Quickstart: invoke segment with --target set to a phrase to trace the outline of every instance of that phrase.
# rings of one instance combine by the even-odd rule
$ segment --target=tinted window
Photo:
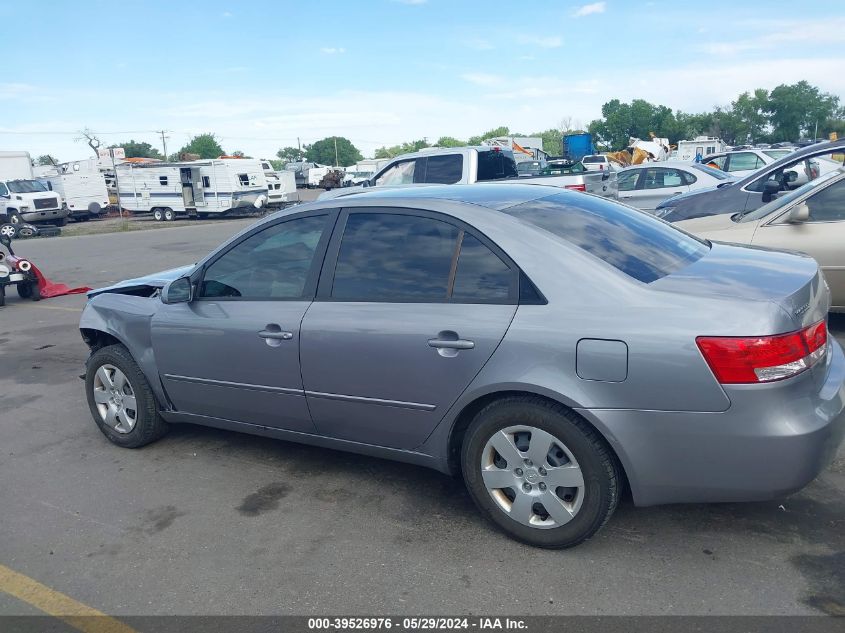
[[[2,196],[8,195],[8,190],[5,184],[4,183],[0,183],[0,195],[4,195]]]
[[[512,156],[500,151],[478,151],[477,181],[484,181],[504,178],[518,176],[516,164]]]
[[[381,175],[376,180],[376,185],[388,185],[413,184],[414,180],[416,161],[411,160],[400,162],[390,167]]]
[[[463,156],[459,154],[450,154],[452,155],[432,156],[428,157],[426,161],[425,183],[452,184],[461,181],[463,166]]]
[[[740,153],[731,155],[728,166],[728,172],[755,170],[764,166],[763,160],[753,153]]]
[[[632,170],[630,171],[625,171],[618,176],[617,183],[619,191],[630,191],[635,189],[641,170]]]
[[[639,281],[649,283],[680,269],[703,256],[708,250],[704,243],[647,214],[598,198],[573,194],[557,194],[549,197],[510,207],[504,212],[525,222],[539,227],[586,251]]]
[[[326,215],[290,220],[267,228],[239,243],[214,262],[205,273],[200,293],[200,297],[239,297],[245,299],[293,299],[302,298],[315,253],[326,223]]]
[[[595,163],[603,163],[607,162],[606,157],[602,156],[586,156],[582,158],[582,162],[586,164]]]
[[[719,156],[703,160],[707,167],[720,170],[724,169],[727,157],[724,155]]]
[[[468,234],[464,234],[457,266],[452,295],[453,300],[459,302],[473,302],[500,301],[508,299],[510,294],[511,282],[514,277],[509,267],[493,252],[476,238]]]
[[[331,296],[337,299],[369,301],[446,301],[451,269],[457,246],[458,229],[453,225],[434,219],[409,215],[354,213],[349,215],[343,235],[338,256]]]
[[[840,221],[845,220],[845,181],[841,180],[823,189],[806,200],[810,213],[810,222],[816,222]]]

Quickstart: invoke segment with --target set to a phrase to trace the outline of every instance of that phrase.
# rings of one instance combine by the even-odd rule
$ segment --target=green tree
[[[233,151],[230,155],[234,157],[242,158],[247,159],[251,159],[252,157],[251,156],[247,156],[244,152],[240,150],[235,150],[237,151]]]
[[[483,134],[475,136],[469,137],[467,144],[473,146],[482,144],[483,141],[499,137],[504,137],[514,135],[519,136],[520,134],[513,133],[512,134],[507,126],[501,126],[487,131]]]
[[[453,137],[446,136],[442,136],[435,142],[434,146],[447,148],[454,147],[458,147],[465,146],[467,143]]]
[[[280,171],[284,169],[286,162],[282,160],[276,159],[270,159],[271,165],[275,171]]]
[[[793,85],[782,84],[773,89],[769,95],[768,110],[772,127],[772,139],[777,141],[786,140],[796,140],[804,134],[811,135],[815,134],[817,124],[823,125],[825,121],[833,116],[838,110],[839,98],[828,93],[823,93],[816,87],[803,80]]]
[[[562,153],[562,140],[563,132],[559,129],[555,128],[551,128],[541,132],[536,132],[528,135],[532,137],[538,137],[542,138],[543,150],[551,156],[560,156]]]
[[[329,165],[349,166],[354,164],[363,158],[359,150],[354,146],[350,140],[344,137],[336,136],[328,137],[305,146],[305,156],[310,161],[322,164]]]
[[[145,142],[138,142],[130,140],[126,142],[114,144],[109,146],[110,149],[117,148],[123,148],[127,158],[149,158],[160,159],[164,158],[157,149],[150,144]]]
[[[36,160],[36,164],[43,166],[56,165],[59,161],[51,155],[46,154],[39,156]]]
[[[212,133],[204,133],[191,138],[188,143],[179,150],[176,154],[193,154],[198,155],[202,159],[207,159],[216,158],[225,154],[216,136]]]
[[[422,149],[431,146],[423,139],[419,140],[407,142],[389,147],[382,147],[375,149],[374,158],[379,159],[388,158],[392,158],[399,155],[416,152]]]
[[[286,164],[292,162],[297,162],[304,158],[304,154],[300,149],[291,147],[284,147],[277,151],[276,155],[283,164]]]

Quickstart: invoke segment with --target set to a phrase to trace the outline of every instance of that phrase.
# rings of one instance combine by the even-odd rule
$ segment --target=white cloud
[[[829,44],[840,44],[844,41],[842,33],[845,29],[845,18],[829,18],[824,20],[812,20],[785,22],[780,21],[756,22],[753,26],[763,32],[759,36],[744,39],[728,41],[715,41],[706,43],[700,46],[700,50],[708,54],[717,55],[734,55],[750,51],[770,50],[790,45],[804,45],[811,41],[813,47]]]
[[[325,54],[342,54],[346,52],[346,49],[341,47],[324,47],[319,50]]]
[[[538,47],[547,49],[554,48],[558,48],[562,46],[563,42],[562,38],[558,36],[546,36],[548,37],[530,38],[525,38],[523,43],[532,44]]]
[[[606,2],[602,1],[584,5],[583,5],[576,10],[573,14],[573,17],[582,17],[593,14],[600,14],[606,12]]]
[[[500,84],[502,82],[502,78],[498,75],[483,73],[467,73],[461,75],[461,78],[472,84],[482,86],[492,86]]]

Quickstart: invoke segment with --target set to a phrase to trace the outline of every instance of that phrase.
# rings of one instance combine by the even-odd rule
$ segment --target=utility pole
[[[335,162],[335,166],[339,166],[338,151],[337,142],[337,138],[338,137],[334,136],[334,140],[335,158],[336,158]]]
[[[165,130],[156,131],[161,137],[163,149],[164,160],[167,160],[167,152],[166,139],[169,139],[164,135],[169,131]]]

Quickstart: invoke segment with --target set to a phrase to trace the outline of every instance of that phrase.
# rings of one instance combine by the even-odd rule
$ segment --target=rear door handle
[[[460,339],[452,340],[444,339],[428,339],[428,345],[433,348],[440,349],[467,350],[472,349],[476,346],[473,341]]]

